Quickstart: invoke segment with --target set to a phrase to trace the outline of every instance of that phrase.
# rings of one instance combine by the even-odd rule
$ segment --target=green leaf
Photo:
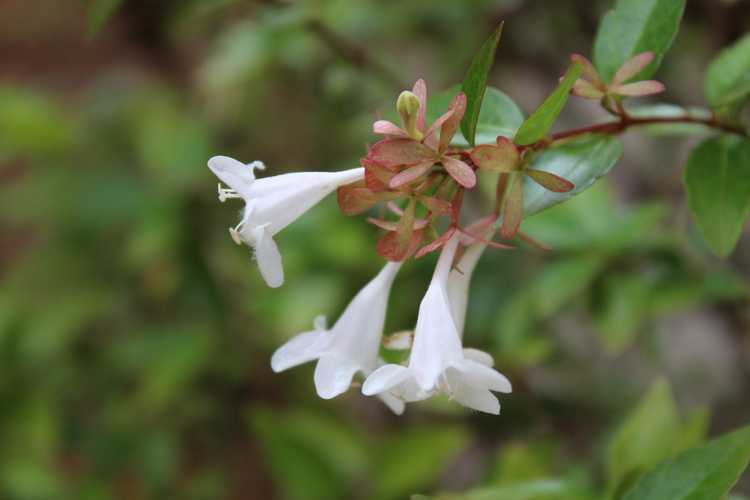
[[[504,24],[500,23],[494,32],[484,43],[474,58],[464,79],[462,89],[467,98],[466,110],[461,125],[461,130],[470,145],[474,145],[475,135],[487,83],[488,76],[493,64]]]
[[[545,189],[529,179],[524,179],[524,213],[527,217],[571,198],[586,190],[598,179],[608,173],[622,155],[622,144],[614,137],[603,135],[592,135],[547,149],[532,160],[530,167],[535,169],[547,171],[562,177],[570,181],[575,185],[574,189],[566,193],[555,193]]]
[[[603,345],[609,354],[616,354],[621,352],[631,344],[648,314],[648,308],[652,283],[645,276],[622,273],[607,275],[604,287],[603,305],[597,310],[596,321]]]
[[[709,66],[704,80],[704,90],[709,104],[716,110],[722,114],[743,103],[750,97],[750,34],[747,34],[732,46],[722,50]]]
[[[540,318],[545,318],[555,313],[576,297],[580,297],[605,264],[605,259],[599,255],[584,252],[579,254],[559,258],[547,264],[535,279],[532,285],[536,312]]]
[[[725,136],[707,139],[700,144],[691,152],[684,175],[684,180],[689,208],[703,236],[714,253],[722,258],[728,256],[734,248],[747,219],[750,208],[750,141],[742,138]]]
[[[561,81],[556,88],[545,100],[526,120],[518,131],[514,139],[515,144],[526,145],[531,144],[543,138],[552,126],[565,105],[569,97],[571,88],[580,75],[582,70],[580,63],[575,63],[569,67]]]
[[[418,495],[412,495],[411,500],[543,500],[583,500],[591,498],[584,489],[574,481],[554,478],[547,478],[515,484],[481,488],[464,493],[450,493],[429,497]]]
[[[638,74],[633,80],[647,79],[656,72],[664,55],[670,47],[678,31],[680,22],[685,6],[685,0],[617,0],[614,9],[609,11],[601,21],[594,44],[593,59],[595,65],[604,81],[609,82],[616,71],[626,61],[636,55],[648,51],[653,52],[655,57],[651,64]]]
[[[608,450],[607,487],[609,493],[624,492],[643,473],[668,457],[679,435],[680,421],[669,386],[664,380],[656,382],[614,435]]]
[[[438,474],[445,466],[466,444],[469,436],[464,428],[451,426],[437,426],[433,425],[410,429],[400,433],[392,440],[386,442],[382,450],[381,461],[374,476],[378,478],[375,490],[374,498],[381,499],[400,498],[433,482]]]
[[[88,11],[88,31],[89,37],[94,37],[102,28],[107,21],[122,4],[123,0],[93,0]]]
[[[660,465],[652,471],[644,475],[625,496],[623,500],[717,500],[724,497],[731,489],[747,466],[750,459],[750,427],[746,427],[712,441],[702,447],[690,449],[677,457]]]
[[[511,98],[501,91],[493,87],[487,87],[475,131],[475,144],[489,143],[494,144],[497,136],[512,137],[524,121],[523,113]],[[431,123],[446,111],[449,103],[460,90],[459,84],[428,98],[427,122]],[[470,146],[462,133],[457,133],[451,143],[456,146]]]

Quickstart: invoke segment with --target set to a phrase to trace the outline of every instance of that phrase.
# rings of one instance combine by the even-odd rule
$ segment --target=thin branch
[[[594,133],[612,135],[621,133],[632,127],[661,124],[699,124],[711,128],[746,137],[750,137],[745,129],[739,126],[723,123],[714,118],[700,118],[688,116],[676,117],[632,117],[628,115],[621,115],[619,120],[568,130],[554,134],[535,143],[525,146],[524,149],[536,149],[543,148],[554,142],[579,136]]]
[[[307,22],[308,29],[313,33],[334,52],[354,66],[362,70],[371,70],[377,74],[391,85],[397,88],[406,88],[405,84],[399,76],[369,52],[365,47],[345,38],[332,30],[322,22],[316,19],[312,19]]]

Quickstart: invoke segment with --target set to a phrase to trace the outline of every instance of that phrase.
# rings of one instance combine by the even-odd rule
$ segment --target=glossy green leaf
[[[689,208],[702,234],[712,251],[718,256],[725,257],[732,252],[746,222],[750,209],[750,140],[728,136],[706,139],[691,152],[684,175],[684,180]]]
[[[487,80],[493,64],[504,24],[500,23],[496,29],[482,46],[474,58],[464,79],[462,89],[467,98],[466,112],[461,123],[461,131],[469,144],[474,145],[477,125],[487,84]]]
[[[704,90],[708,101],[713,108],[723,113],[745,102],[750,96],[750,34],[747,34],[733,45],[723,50],[713,61],[708,68],[704,83]]]
[[[475,144],[494,144],[497,136],[512,137],[524,121],[523,113],[511,98],[501,91],[493,87],[487,87],[475,131]],[[446,111],[448,104],[460,90],[460,86],[456,85],[449,89],[428,98],[427,122],[431,123]],[[462,133],[455,133],[451,144],[458,146],[470,146]]]
[[[680,422],[676,407],[668,384],[664,380],[656,382],[634,410],[627,418],[615,434],[609,445],[607,471],[607,489],[609,493],[624,492],[643,473],[660,462],[669,457],[673,444],[679,436]]]
[[[102,28],[108,20],[122,4],[124,0],[93,0],[89,7],[88,16],[88,32],[90,37],[95,36]]]
[[[569,67],[561,81],[555,89],[545,100],[526,120],[518,131],[514,139],[515,144],[526,145],[531,144],[543,138],[547,133],[564,107],[569,97],[571,88],[580,75],[582,70],[580,63],[575,63]]]
[[[546,150],[534,158],[531,163],[531,168],[547,171],[567,179],[575,185],[574,189],[566,193],[555,193],[545,189],[529,179],[524,179],[524,215],[528,217],[549,207],[567,200],[586,190],[598,179],[608,173],[622,155],[622,145],[616,138],[609,136],[591,135]]]
[[[644,475],[624,497],[624,500],[717,500],[723,498],[731,489],[747,466],[750,459],[750,427],[746,427],[714,440],[703,446],[685,451],[674,459],[666,462]]]
[[[605,82],[609,82],[616,71],[626,61],[636,55],[648,51],[654,52],[655,57],[651,63],[632,80],[647,79],[656,72],[664,55],[670,47],[678,31],[685,5],[685,0],[617,0],[614,8],[605,15],[600,24],[594,44],[593,61]]]

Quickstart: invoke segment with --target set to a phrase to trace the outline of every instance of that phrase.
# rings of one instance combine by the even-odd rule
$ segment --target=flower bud
[[[417,129],[416,123],[420,105],[418,97],[412,91],[404,91],[398,96],[396,107],[401,118],[403,127],[410,137],[416,140],[421,140],[423,136],[422,132]]]

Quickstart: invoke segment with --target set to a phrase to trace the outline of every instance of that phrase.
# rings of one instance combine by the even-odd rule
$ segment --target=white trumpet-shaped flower
[[[273,236],[302,215],[329,194],[340,186],[355,182],[363,178],[365,169],[358,168],[337,172],[301,172],[284,174],[260,179],[255,178],[254,169],[265,169],[264,163],[256,161],[246,165],[234,159],[224,156],[214,156],[208,162],[209,169],[229,188],[219,187],[219,200],[223,202],[230,198],[241,198],[246,202],[239,225],[229,230],[232,237],[238,244],[245,243],[254,249],[260,272],[266,283],[272,287],[280,287],[284,280],[281,256]]]
[[[449,285],[452,263],[461,237],[457,234],[450,239],[441,252],[432,280],[420,305],[414,340],[408,366],[391,364],[380,367],[367,378],[361,391],[366,395],[380,394],[389,391],[408,401],[424,399],[437,392],[443,392],[463,405],[486,413],[499,414],[500,406],[498,399],[491,391],[511,393],[511,384],[504,376],[491,367],[491,357],[485,353],[472,349],[463,349],[450,298]],[[454,278],[455,289],[453,296],[457,298],[462,290],[468,291],[468,275],[466,288]]]
[[[277,372],[317,359],[314,380],[317,392],[321,398],[328,399],[338,396],[348,390],[356,373],[361,372],[366,377],[382,364],[378,355],[384,324],[388,299],[392,283],[402,263],[398,262],[389,262],[352,300],[330,330],[326,329],[324,316],[317,318],[313,330],[299,334],[277,350],[273,355],[271,361],[272,369]],[[379,397],[397,414],[403,413],[404,402],[384,390]]]

